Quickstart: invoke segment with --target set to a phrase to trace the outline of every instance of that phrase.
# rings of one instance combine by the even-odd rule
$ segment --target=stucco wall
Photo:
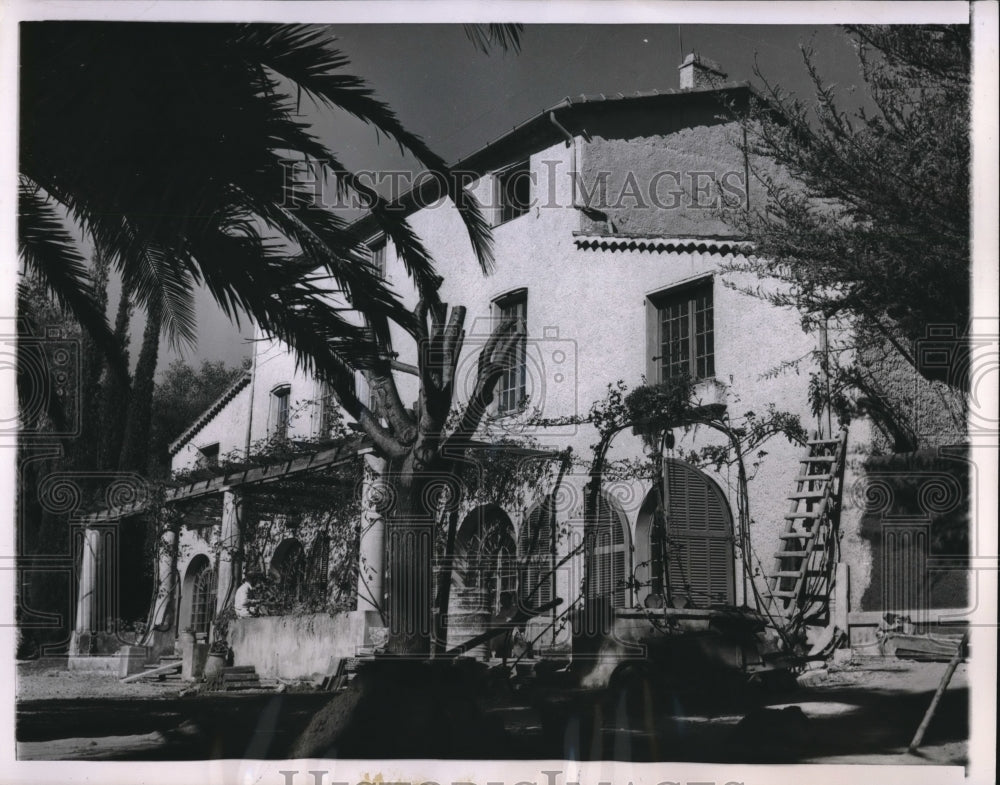
[[[572,146],[558,144],[530,156],[535,204],[527,213],[494,229],[495,272],[483,276],[457,212],[450,204],[439,202],[411,216],[411,225],[430,250],[444,279],[440,294],[447,303],[467,306],[466,344],[459,366],[458,403],[464,402],[473,382],[476,359],[492,328],[492,303],[500,294],[527,287],[528,377],[529,407],[539,406],[547,418],[582,413],[605,394],[608,383],[622,378],[631,388],[640,385],[647,370],[646,305],[648,296],[699,277],[713,275],[716,378],[728,386],[728,408],[733,417],[752,410],[761,414],[770,403],[801,416],[807,428],[812,424],[806,397],[808,363],[797,373],[767,375],[776,364],[808,355],[815,341],[801,331],[798,315],[727,287],[718,267],[739,258],[710,252],[669,252],[588,250],[576,242],[583,216],[573,204],[573,172],[580,161],[603,162],[650,173],[677,160],[675,148],[694,139],[692,130],[679,129],[673,146],[660,141],[599,138],[588,144],[578,137]],[[750,490],[754,543],[762,563],[769,570],[801,451],[778,438],[769,443]],[[252,431],[262,437],[267,421],[269,391],[277,384],[291,381],[293,400],[312,393],[309,378],[294,371],[294,358],[279,345],[261,344],[257,359]],[[543,445],[557,450],[571,445],[579,458],[589,460],[596,433],[587,425],[533,432]],[[579,523],[583,514],[583,470],[571,472],[559,519]],[[637,513],[649,486],[647,482],[611,488],[634,533]],[[411,306],[417,299],[390,244],[387,250],[387,273],[395,288]],[[723,148],[730,129],[721,126],[693,129],[710,135],[693,154],[707,159]],[[700,429],[680,436],[676,451],[685,453],[720,440],[710,432]],[[624,432],[616,441],[611,458],[640,457],[640,439]],[[565,566],[559,589],[573,595],[582,575],[582,560],[575,559]],[[408,337],[397,331],[396,349],[404,362],[415,362],[415,349]],[[402,399],[409,404],[417,398],[416,379],[398,374]],[[717,475],[735,512],[735,473]],[[492,179],[486,175],[472,189],[485,202],[493,191]],[[522,511],[509,511],[517,529]],[[739,285],[753,282],[729,276],[724,279]]]
[[[495,299],[516,289],[527,289],[528,373],[529,408],[539,407],[546,418],[581,414],[606,393],[607,384],[620,379],[634,389],[647,373],[647,306],[650,296],[693,280],[713,278],[716,379],[726,386],[728,413],[735,419],[751,411],[761,415],[771,405],[799,416],[808,430],[815,426],[806,395],[815,337],[802,332],[797,312],[777,308],[738,289],[759,283],[720,269],[743,258],[726,251],[657,251],[603,247],[585,247],[579,235],[603,235],[613,228],[621,234],[681,238],[728,234],[710,205],[698,205],[696,173],[744,173],[742,155],[735,146],[735,125],[720,121],[706,103],[667,117],[624,117],[591,125],[592,142],[577,135],[569,145],[557,143],[529,156],[534,201],[527,213],[494,228],[495,271],[487,277],[480,270],[457,210],[443,201],[412,214],[410,224],[430,251],[443,278],[441,300],[467,308],[465,349],[458,365],[457,404],[464,403],[473,385],[477,354],[490,334]],[[749,489],[754,565],[770,573],[803,448],[777,437],[765,445]],[[592,176],[607,169],[609,194],[624,187],[628,173],[648,194],[652,180],[662,171],[680,172],[686,195],[674,209],[638,209],[630,200],[608,213],[610,224],[582,211],[573,178]],[[319,398],[317,382],[294,368],[294,359],[280,343],[258,343],[251,415],[253,440],[267,436],[271,390],[279,384],[291,383],[293,403]],[[854,608],[871,585],[871,546],[861,534],[861,514],[845,507],[843,553],[851,568]],[[585,425],[533,431],[542,446],[556,450],[572,446],[577,457],[588,463],[597,434]],[[569,474],[557,517],[579,536],[586,471],[578,468]],[[648,482],[609,484],[608,492],[625,517],[634,538],[639,509],[650,487]],[[851,428],[848,487],[860,477],[873,437],[863,421]],[[410,307],[417,300],[391,242],[387,248],[387,278]],[[721,437],[703,428],[677,434],[676,457],[720,441]],[[582,559],[572,559],[561,572],[558,591],[571,602],[582,579]],[[616,439],[610,459],[642,456],[642,444],[627,431]],[[316,433],[318,409],[294,419],[291,434],[304,437]],[[725,470],[711,475],[724,490],[735,516],[736,472]],[[416,363],[415,346],[398,328],[394,347],[403,362]],[[401,397],[408,405],[418,397],[415,377],[398,374]],[[485,175],[471,189],[486,205],[492,205],[493,177]],[[779,363],[801,360],[797,370],[773,373]],[[524,510],[507,510],[518,531]],[[745,601],[737,567],[737,602]],[[508,417],[497,423],[517,426],[518,417]],[[751,184],[750,203],[761,197]]]
[[[175,472],[186,471],[195,468],[201,453],[199,448],[218,443],[220,458],[235,451],[241,451],[245,449],[247,431],[247,418],[252,388],[248,385],[242,389],[171,458],[171,470]]]
[[[335,615],[323,614],[312,614],[300,616],[277,616],[237,619],[230,624],[229,641],[234,653],[234,664],[238,666],[253,665],[260,676],[270,678],[297,679],[318,681],[328,674],[331,658],[354,657],[364,638],[365,612],[354,611]]]

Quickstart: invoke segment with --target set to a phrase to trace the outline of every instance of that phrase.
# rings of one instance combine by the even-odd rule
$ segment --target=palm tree
[[[203,285],[232,321],[245,315],[293,349],[300,364],[324,375],[345,375],[351,364],[361,364],[389,340],[384,319],[411,326],[414,318],[389,292],[368,263],[361,241],[335,213],[317,208],[307,187],[286,181],[288,159],[322,162],[336,175],[337,188],[362,195],[397,248],[426,301],[435,301],[437,279],[431,258],[406,223],[349,172],[296,114],[296,100],[304,94],[318,105],[343,109],[393,140],[442,181],[461,214],[479,264],[487,271],[492,263],[490,230],[477,206],[449,176],[445,163],[418,137],[408,132],[362,80],[345,72],[348,62],[325,27],[282,25],[41,22],[22,25],[20,110],[19,245],[26,267],[105,350],[121,373],[121,352],[100,306],[83,259],[64,223],[67,215],[105,251],[138,306],[159,313],[163,331],[175,341],[194,342],[193,292]],[[326,299],[332,281],[355,309],[382,317],[364,328],[331,307]],[[484,40],[505,43],[487,30]]]

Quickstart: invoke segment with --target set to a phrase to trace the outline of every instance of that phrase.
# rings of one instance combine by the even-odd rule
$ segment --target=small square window
[[[531,175],[529,161],[525,160],[495,173],[495,198],[498,210],[498,225],[512,220],[528,212],[531,199]]]
[[[197,461],[198,468],[208,468],[217,467],[219,462],[219,457],[220,447],[219,443],[213,443],[200,448],[199,449],[200,454]]]

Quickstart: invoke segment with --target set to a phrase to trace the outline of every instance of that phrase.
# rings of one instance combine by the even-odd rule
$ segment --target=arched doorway
[[[187,568],[183,584],[181,622],[195,633],[203,633],[207,635],[214,619],[217,596],[217,573],[206,555],[200,554],[192,559]]]
[[[609,603],[612,608],[626,608],[632,605],[632,592],[630,584],[632,540],[627,518],[617,503],[602,493],[598,499],[598,508],[595,522],[591,524],[586,533],[588,539],[587,574],[587,596],[589,600],[602,600]]]
[[[724,493],[714,480],[690,464],[674,459],[665,459],[664,464],[664,507],[666,542],[666,566],[661,558],[655,517],[657,497],[655,488],[648,493],[640,509],[636,530],[637,548],[636,580],[640,587],[640,601],[665,587],[668,602],[677,607],[707,608],[713,606],[735,604],[735,563],[732,513]]]

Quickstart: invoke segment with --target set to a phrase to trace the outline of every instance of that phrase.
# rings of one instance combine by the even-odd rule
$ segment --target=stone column
[[[87,527],[83,530],[82,555],[80,567],[75,625],[71,643],[71,654],[87,654],[89,650],[89,643],[95,627],[95,607],[97,596],[98,557],[100,546],[100,535],[99,530]]]
[[[375,611],[381,608],[384,614],[385,534],[385,519],[386,505],[391,503],[391,491],[383,480],[387,463],[369,451],[364,457],[365,472],[362,484],[361,527],[359,550],[359,572],[357,598],[357,611]]]
[[[240,490],[226,489],[223,495],[223,506],[220,541],[220,554],[217,578],[217,597],[216,614],[221,613],[227,606],[232,605],[236,591],[241,580],[242,546],[240,527],[242,498]]]
[[[177,595],[176,576],[176,561],[178,542],[178,533],[175,528],[169,527],[161,534],[158,561],[158,574],[159,582],[152,620],[153,626],[159,629],[171,628],[175,625]]]

